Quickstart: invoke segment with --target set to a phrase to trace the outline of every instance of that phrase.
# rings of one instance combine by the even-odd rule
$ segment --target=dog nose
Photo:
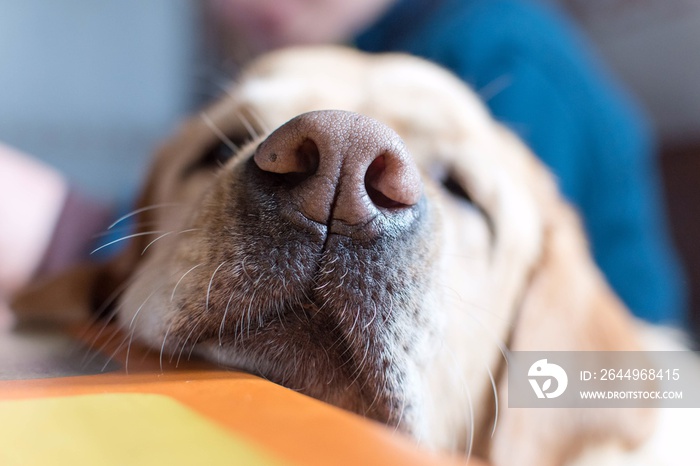
[[[408,153],[402,140],[392,129],[374,119],[352,112],[330,110],[305,113],[291,120],[273,132],[256,150],[253,159],[259,169],[277,178],[277,188],[281,187],[292,206],[308,219],[327,225],[337,222],[352,226],[365,224],[379,214],[393,215],[417,204],[422,195],[422,185],[417,167]]]

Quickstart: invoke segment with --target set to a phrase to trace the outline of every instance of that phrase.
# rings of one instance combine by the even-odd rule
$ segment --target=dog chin
[[[243,370],[285,387],[387,425],[416,438],[420,437],[424,401],[420,390],[415,389],[421,385],[418,368],[410,360],[386,369],[378,377],[377,361],[370,361],[369,356],[361,367],[354,367],[346,361],[344,366],[332,361],[332,357],[320,347],[308,348],[282,344],[278,341],[259,338],[257,345],[249,345],[259,351],[276,348],[276,358],[271,358],[269,354],[262,355],[248,349],[219,344],[215,341],[204,342],[196,347],[195,354],[211,361],[216,361],[223,366]]]

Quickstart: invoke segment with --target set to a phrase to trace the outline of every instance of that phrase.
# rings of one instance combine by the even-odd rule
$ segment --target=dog
[[[485,458],[494,465],[648,464],[658,422],[652,409],[516,409],[507,407],[506,357],[509,350],[636,351],[646,347],[640,327],[608,286],[592,259],[576,212],[560,197],[553,177],[517,137],[492,119],[475,94],[451,73],[417,58],[396,54],[373,56],[339,47],[291,48],[272,53],[251,64],[223,98],[190,120],[158,152],[134,216],[138,228],[126,250],[109,263],[72,271],[54,292],[89,298],[94,309],[120,295],[114,317],[129,336],[167,355],[195,353],[224,365],[239,368],[402,431],[426,447]],[[67,308],[66,319],[87,319],[86,305]]]

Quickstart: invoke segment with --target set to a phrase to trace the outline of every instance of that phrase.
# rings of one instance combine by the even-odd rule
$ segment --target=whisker
[[[223,132],[217,126],[205,112],[202,112],[200,115],[205,123],[214,133],[228,148],[234,152],[238,152],[239,148],[236,144],[232,142],[230,138]]]
[[[398,419],[396,423],[396,425],[393,432],[395,434],[397,433],[403,419],[405,413],[406,407],[406,403],[402,402],[400,406],[400,410]]]
[[[130,353],[134,335],[136,330],[134,324],[137,318],[144,307],[148,301],[161,287],[157,287],[157,288],[153,290],[139,307],[132,318],[128,326],[130,332],[125,361],[125,371],[128,375],[128,366]]]
[[[473,403],[470,388],[461,372],[457,372],[459,380],[464,390],[468,406],[469,422],[469,429],[467,448],[467,464],[471,457],[474,444],[475,426],[475,419]],[[458,367],[458,362],[453,350],[446,345],[442,345],[442,348],[452,360],[452,366]]]
[[[469,435],[467,453],[467,463],[471,458],[474,445],[475,425],[473,402],[471,394],[469,387],[465,383],[465,392],[468,404],[469,418]]]
[[[372,301],[373,313],[373,314],[370,320],[364,325],[363,330],[367,330],[372,324],[375,320],[378,314],[378,311],[376,302]]]
[[[233,298],[236,290],[232,290],[225,309],[219,329],[219,336],[218,334],[219,342],[219,347],[223,346],[223,334],[225,327],[226,318]]]
[[[355,370],[356,374],[357,375],[353,374],[355,376],[354,377],[350,383],[350,385],[354,385],[357,381],[362,373],[362,369],[365,362],[367,358],[369,351],[370,344],[369,340],[366,340],[366,342],[364,352],[362,359],[357,366]]]
[[[111,327],[111,334],[107,338],[100,346],[99,348],[93,348],[95,343],[91,344],[89,349],[85,354],[81,363],[82,366],[85,367],[92,363],[98,355],[102,354],[109,346],[112,341],[119,333],[119,328]],[[116,352],[112,356],[108,357],[106,362],[102,370],[103,372],[107,366],[112,360]],[[110,328],[109,326],[104,326],[100,331],[101,334],[105,329]]]
[[[178,367],[183,353],[187,345],[187,343],[192,335],[199,325],[200,323],[198,320],[192,327],[190,331],[186,337],[180,349],[176,362],[176,368]],[[174,352],[170,359],[170,361],[172,361],[172,357],[174,357]]]
[[[465,315],[473,320],[480,325],[485,332],[492,340],[499,350],[507,368],[509,364],[509,357],[510,351],[505,343],[496,335],[493,332],[484,322],[479,319],[476,314],[468,311]]]
[[[135,233],[109,242],[97,248],[90,252],[91,255],[98,251],[99,251],[113,244],[130,239],[137,237],[150,235],[155,234],[159,234],[163,231],[148,231],[146,232]]]
[[[500,337],[494,333],[492,329],[487,325],[478,317],[477,312],[471,312],[467,310],[464,315],[475,321],[486,333],[498,348],[507,366],[508,366],[508,355],[510,351]],[[466,306],[481,313],[485,313],[497,318],[503,322],[507,328],[512,330],[513,324],[511,321],[474,303],[469,302],[462,298],[461,294],[451,287],[444,284],[439,284],[443,288],[451,293],[446,293],[446,296],[452,295],[457,300],[457,304]]]
[[[513,76],[507,74],[503,74],[490,81],[490,82],[478,89],[477,93],[484,102],[488,102],[510,87],[513,83]]]
[[[118,311],[117,311],[118,308],[109,313],[111,316],[105,319],[109,319],[102,325],[97,334],[93,336],[88,344],[88,347],[81,361],[81,365],[86,366],[90,364],[109,344],[119,330],[118,326],[114,327],[110,327],[110,321]],[[96,348],[95,346],[105,331],[106,330],[112,328],[112,334],[108,336],[106,341],[105,341]],[[81,332],[84,336],[88,333],[90,326]]]
[[[218,88],[219,92],[224,94],[230,98],[235,102],[236,100],[235,96],[231,89],[233,85],[237,84],[237,80],[228,76],[224,78],[219,77],[218,79],[209,78],[210,84]],[[217,94],[217,97],[224,97],[223,95]]]
[[[188,353],[187,360],[189,361],[191,358],[194,351],[199,340],[206,332],[206,331],[202,330],[197,336],[193,342]]]
[[[377,401],[382,390],[375,390],[375,394],[372,401],[369,406],[365,408],[364,413],[366,417],[371,411]],[[388,381],[387,383],[386,378],[383,383],[383,389],[386,390]],[[393,353],[392,356],[393,358]]]
[[[497,347],[507,368],[509,364],[509,357],[510,351],[500,337],[495,334],[490,327],[483,322],[476,312],[467,311],[463,314],[479,325]],[[494,376],[487,362],[482,361],[487,371],[493,392],[494,398],[494,412],[495,410],[494,420],[490,436],[494,436],[497,427],[499,414],[499,401],[497,388]],[[470,302],[469,307],[480,312],[488,312],[488,311]],[[458,298],[460,302],[465,302],[460,295],[452,290]],[[512,323],[508,322],[508,327],[512,327]],[[446,290],[451,288],[443,285]]]
[[[172,292],[171,294],[170,301],[172,302],[174,299],[175,294],[178,287],[184,278],[191,272],[197,268],[203,265],[205,263],[201,263],[192,267],[183,274],[174,287]]]
[[[250,338],[250,329],[252,325],[252,307],[255,300],[255,296],[257,292],[257,288],[254,288],[251,298],[249,301],[246,313],[247,324],[246,327],[247,334],[247,338]],[[241,337],[243,334],[243,327],[241,330]]]
[[[171,231],[163,234],[159,236],[153,240],[145,247],[141,253],[142,257],[143,256],[148,248],[157,241],[161,239],[174,233],[175,233],[175,231]],[[194,228],[190,229],[182,230],[176,233],[176,235],[179,235],[185,233],[200,231],[203,230],[200,228]]]
[[[355,317],[351,326],[347,333],[351,335],[352,335],[357,325],[359,320],[362,313],[361,311],[357,310],[355,310]],[[347,314],[342,314],[345,315]]]
[[[111,230],[107,229],[93,235],[92,234],[92,238],[95,239],[103,238],[108,236],[112,236],[119,233],[127,233],[138,229],[142,229],[145,227],[152,227],[159,223],[156,221],[148,221],[146,222],[140,222],[132,224],[126,224],[116,227]]]
[[[495,380],[491,370],[485,362],[486,369],[489,376],[490,382],[493,390],[494,398],[494,420],[492,430],[490,436],[492,439],[495,434],[498,422],[499,414],[499,401],[497,389]]]
[[[264,120],[256,110],[246,106],[246,111],[255,122],[259,128],[261,128],[263,134],[267,134],[272,131],[271,127]],[[261,136],[260,132],[256,131],[252,125],[250,120],[246,118],[238,111],[238,115],[249,134],[257,138]],[[221,89],[235,102],[238,101],[230,86]]]
[[[247,108],[247,110],[250,115],[255,121],[260,128],[262,129],[264,134],[272,133],[272,128],[264,120],[256,110],[252,108]]]
[[[101,321],[103,321],[100,329],[95,335],[91,337],[89,344],[89,352],[93,352],[93,356],[88,361],[95,357],[101,349],[105,347],[108,342],[102,344],[100,348],[95,349],[94,346],[100,338],[104,331],[109,328],[116,316],[123,307],[123,302],[113,308],[107,315],[100,317],[105,308],[117,299],[127,288],[146,275],[147,270],[142,269],[135,272],[126,280],[117,287],[94,314],[87,328],[81,332],[82,337],[86,336],[88,331],[92,330]],[[122,328],[124,326],[116,325],[117,329]],[[171,273],[171,278],[177,274]]]
[[[131,285],[143,275],[145,271],[138,271],[118,286],[92,316],[86,327],[81,333],[80,340],[86,337],[88,332],[92,329],[101,321],[103,321],[100,329],[95,335],[91,337],[88,343],[88,349],[83,359],[82,364],[88,365],[101,351],[107,347],[116,334],[120,329],[120,325],[115,325],[112,331],[112,335],[96,349],[95,346],[101,337],[104,331],[108,329],[123,305],[123,304],[114,307],[108,314],[101,318],[101,313],[123,293],[125,289]]]
[[[211,277],[207,290],[205,308],[205,312],[209,312],[209,308],[210,294],[214,278],[216,274],[228,261],[224,261],[216,268]]]
[[[175,321],[173,320],[167,328],[166,330],[160,350],[159,359],[159,364],[161,372],[163,371],[163,355],[165,350],[166,342],[169,333]]]
[[[161,203],[163,204],[158,204],[146,206],[138,209],[136,209],[129,213],[121,217],[111,224],[106,230],[111,230],[115,226],[121,222],[133,216],[143,212],[160,208],[181,206],[181,203]]]
[[[191,228],[189,229],[181,230],[181,231],[176,234],[178,235],[192,232],[201,231],[204,229],[200,228]]]
[[[237,111],[236,114],[248,133],[253,139],[257,139],[259,138],[259,134],[248,119],[245,116],[241,111]]]
[[[155,239],[148,243],[148,245],[142,250],[141,255],[142,256],[143,256],[148,248],[153,244],[159,240],[172,234],[175,231],[171,231],[163,234],[155,238]]]
[[[126,342],[129,337],[128,334],[127,336],[122,339],[122,340],[116,348],[107,359],[107,360],[101,370],[103,372],[105,371],[110,362],[112,362],[117,353],[118,353]],[[116,336],[116,331],[115,334]]]

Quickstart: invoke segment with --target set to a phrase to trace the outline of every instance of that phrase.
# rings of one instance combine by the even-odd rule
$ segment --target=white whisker
[[[250,338],[250,329],[252,325],[252,307],[255,300],[255,296],[257,292],[257,288],[254,288],[251,298],[249,301],[248,306],[246,313],[246,318],[248,322],[246,326],[247,334],[247,338]],[[243,335],[243,329],[242,327],[241,335]],[[245,320],[241,321],[245,323]]]
[[[143,207],[135,210],[121,217],[111,224],[106,230],[111,230],[115,226],[126,219],[143,212],[159,208],[180,206],[180,203],[163,203],[161,204],[157,204]]]
[[[187,360],[189,361],[190,360],[193,353],[198,342],[201,337],[205,332],[203,331],[199,333],[199,334],[195,339],[193,342],[188,354]]]
[[[508,357],[509,351],[506,345],[499,336],[495,334],[491,328],[487,325],[478,317],[477,312],[471,312],[468,310],[463,314],[476,322],[486,333],[498,348],[507,366],[508,366]],[[512,329],[513,324],[508,320],[473,303],[468,302],[462,298],[461,294],[449,286],[441,284],[442,288],[451,293],[457,300],[460,305],[468,306],[473,309],[481,313],[486,313],[503,321],[504,321],[508,329]]]
[[[101,370],[103,373],[109,364],[111,362],[112,362],[117,353],[120,351],[124,344],[128,340],[129,336],[127,334],[122,340],[114,351],[110,354]]]
[[[109,325],[111,321],[116,315],[121,306],[115,306],[107,315],[102,316],[105,310],[131,285],[143,274],[143,270],[135,273],[117,287],[93,313],[84,330],[79,333],[80,340],[85,340],[89,331],[95,327],[102,318],[104,322],[97,334],[90,339],[88,349],[92,351],[97,341]],[[83,359],[83,363],[87,364],[93,359],[95,355],[89,359]]]
[[[134,324],[138,316],[148,301],[159,289],[159,287],[150,293],[139,307],[132,318],[128,326],[130,333],[129,338],[129,342],[127,348],[125,363],[125,371],[128,375],[128,367],[130,352],[134,335],[135,333],[135,328]]]
[[[136,230],[141,229],[148,227],[152,227],[159,223],[155,221],[149,221],[147,222],[140,222],[132,224],[125,224],[121,226],[111,229],[107,229],[101,232],[92,235],[92,238],[95,239],[103,238],[109,236],[114,236],[115,234],[128,233]]]
[[[153,240],[145,247],[141,253],[142,257],[143,256],[148,248],[156,242],[161,239],[174,233],[176,233],[174,231],[170,231],[163,234],[159,236]],[[180,234],[192,232],[199,231],[202,229],[200,228],[192,228],[194,229],[189,229],[180,231],[175,235],[180,235]]]
[[[507,74],[503,74],[490,81],[490,82],[480,88],[477,92],[484,102],[488,102],[504,91],[513,84],[513,76]]]
[[[235,293],[235,289],[231,293],[226,306],[225,311],[223,315],[219,330],[219,336],[218,334],[219,342],[219,347],[223,346],[223,342],[222,342],[226,319],[231,303]]]
[[[172,302],[174,299],[175,293],[178,287],[184,278],[191,272],[197,268],[203,265],[203,262],[192,267],[183,274],[174,287],[172,292],[171,294],[170,301]]]
[[[201,228],[191,228],[189,229],[181,230],[181,231],[177,233],[177,235],[193,232],[200,231],[203,229]]]
[[[257,125],[263,130],[263,133],[270,133],[272,130],[269,124],[268,125],[256,110],[252,108],[247,108],[248,113],[250,114],[252,118],[256,120]]]
[[[248,133],[253,139],[257,139],[259,138],[259,134],[250,122],[241,111],[237,111],[236,114]]]
[[[488,373],[492,389],[493,389],[494,401],[494,420],[490,437],[493,438],[497,427],[499,415],[499,401],[497,389],[494,377],[491,370],[487,363],[486,365],[487,374]]]
[[[143,256],[148,248],[153,244],[159,240],[174,233],[173,231],[169,231],[171,232],[167,232],[159,236],[150,242],[149,243],[142,251],[141,254],[141,256]]]
[[[216,268],[211,277],[207,290],[205,308],[205,312],[209,312],[209,308],[210,294],[214,278],[216,274],[228,261],[224,261]]]
[[[176,368],[178,367],[181,359],[181,357],[187,344],[187,343],[194,332],[198,327],[200,322],[196,322],[192,327],[190,331],[186,337],[182,345],[178,354],[178,357],[176,361]],[[170,361],[172,361],[172,357],[174,357],[174,352],[171,356]]]
[[[142,232],[129,235],[109,242],[97,248],[90,253],[91,255],[98,251],[116,243],[137,237],[149,235],[162,233],[162,231],[148,231],[146,232]]]
[[[457,373],[465,394],[468,406],[469,422],[467,448],[467,464],[471,457],[474,444],[475,426],[475,417],[472,398],[469,386],[461,372],[458,371]],[[446,345],[443,345],[442,348],[452,360],[452,366],[458,367],[458,362],[453,350]]]
[[[214,133],[229,149],[235,153],[240,149],[236,144],[232,142],[230,138],[222,131],[217,126],[205,112],[202,112],[200,115],[205,123]]]
[[[167,328],[166,330],[160,350],[159,359],[159,364],[161,372],[163,371],[163,355],[165,350],[166,342],[169,333],[171,329],[174,324],[174,319]]]

